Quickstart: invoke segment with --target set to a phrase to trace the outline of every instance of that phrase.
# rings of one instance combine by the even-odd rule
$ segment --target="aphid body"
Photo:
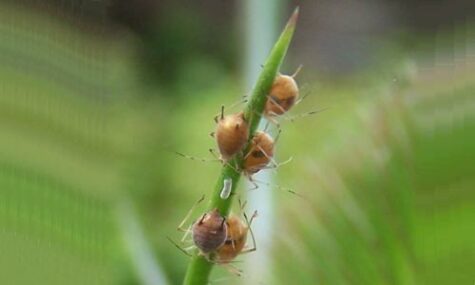
[[[245,121],[243,112],[238,113],[225,116],[222,111],[220,118],[217,121],[217,126],[215,134],[216,140],[221,156],[221,160],[227,161],[230,159],[243,148],[247,141],[249,136],[249,130],[248,123]]]
[[[266,167],[271,160],[274,154],[274,141],[270,135],[264,132],[257,131],[253,137],[249,151],[244,158],[243,169],[246,175],[251,175]]]
[[[219,263],[228,263],[238,256],[243,250],[245,246],[249,229],[245,223],[238,217],[232,214],[227,220],[228,230],[226,239],[223,245],[217,249],[215,257],[215,261]]]
[[[204,254],[210,253],[214,251],[223,245],[226,239],[227,233],[227,226],[225,218],[219,213],[218,208],[204,214],[200,219],[193,224],[191,229],[193,242],[200,251]]]
[[[294,106],[299,96],[299,89],[297,84],[293,76],[283,75],[279,74],[274,81],[268,96],[264,111],[266,116],[274,116],[281,115],[288,111],[292,106]]]

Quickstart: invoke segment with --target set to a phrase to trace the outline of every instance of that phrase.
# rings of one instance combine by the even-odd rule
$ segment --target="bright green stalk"
[[[249,125],[250,132],[249,141],[250,142],[260,122],[267,98],[267,95],[270,89],[285,56],[293,35],[298,17],[299,9],[296,8],[279,38],[272,50],[252,91],[251,97],[245,108],[244,113],[245,118]],[[241,174],[235,170],[237,166],[241,166],[243,161],[242,155],[236,155],[236,157],[223,167],[221,174],[218,179],[207,210],[218,208],[222,216],[228,216],[236,190]],[[191,260],[184,281],[183,285],[200,285],[208,284],[208,278],[212,269],[213,264],[207,261],[203,256],[195,255]],[[226,199],[221,199],[220,194],[226,177],[232,179],[232,189],[230,197]]]

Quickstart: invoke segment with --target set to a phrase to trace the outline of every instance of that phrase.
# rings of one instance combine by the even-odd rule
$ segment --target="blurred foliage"
[[[171,284],[180,284],[188,259],[166,240],[192,203],[213,186],[220,165],[190,161],[173,156],[174,150],[203,157],[214,143],[206,134],[214,129],[213,117],[221,104],[235,101],[244,92],[238,88],[238,80],[225,74],[219,65],[209,65],[209,55],[193,56],[177,73],[174,91],[184,96],[177,101],[161,89],[143,85],[134,58],[135,48],[127,44],[128,33],[107,34],[102,31],[84,33],[71,22],[4,5],[0,11],[0,263],[0,274],[5,284],[141,284],[140,278],[125,242],[124,230],[118,220],[119,203],[131,200],[138,210],[142,228]],[[278,158],[294,157],[293,165],[279,168],[280,184],[293,187],[307,199],[278,193],[277,222],[274,232],[275,277],[271,284],[468,284],[474,280],[475,252],[473,237],[475,233],[474,188],[475,128],[473,63],[463,60],[467,55],[449,48],[445,54],[452,64],[436,64],[440,54],[424,54],[416,77],[390,85],[392,66],[379,73],[360,75],[349,81],[314,82],[311,71],[305,71],[312,95],[296,108],[295,113],[306,111],[311,106],[332,108],[314,117],[306,117],[285,126],[279,146]],[[448,47],[463,42],[448,35]],[[223,270],[218,270],[216,277],[230,275]],[[392,56],[388,62],[398,62]]]

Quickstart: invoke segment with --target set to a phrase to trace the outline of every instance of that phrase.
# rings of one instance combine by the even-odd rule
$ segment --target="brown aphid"
[[[297,84],[295,80],[295,77],[301,69],[301,65],[293,75],[284,75],[280,74],[276,77],[270,90],[266,104],[264,109],[264,113],[267,117],[272,116],[278,116],[283,114],[288,111],[291,107],[295,105],[299,97],[299,89]]]
[[[274,141],[270,135],[264,132],[257,131],[253,137],[249,151],[244,158],[243,169],[245,173],[249,176],[253,174],[266,167],[272,160],[274,153]]]
[[[240,254],[253,251],[255,250],[255,243],[253,248],[245,250],[243,250],[245,246],[247,240],[247,236],[249,228],[240,218],[232,214],[228,219],[227,223],[228,227],[228,231],[225,243],[221,247],[217,249],[215,257],[215,262],[222,264],[231,262],[234,259]]]
[[[200,219],[193,224],[192,229],[192,238],[194,243],[199,250],[204,254],[210,253],[214,251],[223,245],[226,239],[227,233],[228,228],[226,223],[226,219],[220,214],[218,208],[204,214]]]
[[[249,130],[248,123],[245,121],[243,112],[241,112],[225,116],[224,115],[224,110],[223,108],[220,117],[216,118],[217,126],[215,134],[214,133],[216,140],[220,153],[222,161],[227,161],[230,159],[243,148],[247,141],[249,136]]]

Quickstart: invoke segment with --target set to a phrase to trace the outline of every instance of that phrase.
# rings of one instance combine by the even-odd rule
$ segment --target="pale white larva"
[[[226,199],[230,196],[232,188],[232,179],[230,178],[226,178],[223,183],[223,187],[220,194],[221,199]]]

